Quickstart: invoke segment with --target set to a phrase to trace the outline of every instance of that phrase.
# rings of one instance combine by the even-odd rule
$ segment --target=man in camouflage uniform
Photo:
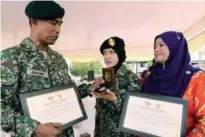
[[[112,37],[104,41],[100,48],[100,51],[103,56],[104,60],[104,62],[108,68],[114,68],[115,74],[115,86],[109,89],[108,89],[103,93],[99,93],[94,91],[92,92],[97,99],[96,102],[96,112],[95,127],[94,136],[97,137],[133,137],[135,136],[127,133],[120,132],[118,129],[118,126],[122,109],[123,103],[127,92],[139,92],[140,90],[140,82],[138,76],[134,73],[129,70],[122,64],[125,60],[126,59],[125,46],[123,39],[122,39],[118,37]],[[103,83],[103,81],[100,77],[99,79],[95,80],[93,85],[89,88],[96,90],[95,86],[96,87],[100,87],[98,86]]]
[[[30,37],[25,38],[19,45],[6,49],[1,52],[1,110],[1,127],[5,132],[10,132],[12,136],[19,137],[29,137],[33,136],[44,137],[52,137],[57,136],[62,133],[62,136],[69,137],[73,137],[73,131],[71,127],[62,132],[57,128],[62,124],[58,123],[46,123],[42,124],[37,121],[23,115],[22,107],[20,102],[19,95],[21,93],[26,92],[58,86],[66,84],[71,84],[72,82],[68,73],[68,68],[65,60],[62,55],[57,52],[52,50],[48,45],[53,45],[59,36],[62,19],[64,15],[64,10],[61,6],[56,3],[52,1],[31,1],[26,7],[25,12],[29,19],[31,31]],[[86,87],[82,85],[79,89],[82,98],[87,95]]]

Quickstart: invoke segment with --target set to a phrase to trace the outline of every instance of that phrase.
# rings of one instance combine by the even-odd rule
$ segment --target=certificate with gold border
[[[147,137],[185,137],[186,133],[186,129],[187,107],[187,100],[186,100],[179,98],[170,97],[158,95],[139,93],[129,93],[126,98],[123,107],[122,113],[120,119],[119,129],[124,132]]]
[[[60,128],[60,129],[64,129],[69,127],[86,119],[87,119],[87,115],[86,114],[78,91],[76,86],[74,85],[65,85],[63,86],[50,88],[21,94],[20,95],[21,102],[24,113],[24,115],[29,117],[42,123],[55,122],[59,122],[63,124]]]

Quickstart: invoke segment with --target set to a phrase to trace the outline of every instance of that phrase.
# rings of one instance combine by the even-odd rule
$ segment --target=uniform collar
[[[36,51],[37,49],[36,44],[28,37],[26,37],[26,38],[22,40],[21,45],[22,48],[27,51]]]
[[[22,49],[23,49],[27,51],[38,51],[38,49],[35,43],[28,37],[27,37],[22,40],[21,45]],[[48,53],[53,53],[53,51],[48,45]]]
[[[124,73],[127,69],[123,63],[118,70],[116,74],[117,75],[123,75]]]

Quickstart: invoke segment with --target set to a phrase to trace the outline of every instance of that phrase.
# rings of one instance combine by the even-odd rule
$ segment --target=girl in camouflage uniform
[[[106,92],[102,93],[92,92],[95,97],[97,98],[96,101],[96,107],[95,105],[96,110],[95,127],[94,136],[97,137],[133,137],[135,136],[127,133],[120,132],[118,129],[118,126],[122,109],[124,98],[125,100],[125,94],[128,92],[139,92],[140,90],[140,83],[139,79],[136,74],[127,69],[122,63],[126,60],[125,46],[124,42],[121,38],[117,37],[112,37],[103,42],[103,43],[100,48],[100,51],[103,56],[105,65],[109,68],[114,68],[115,74],[115,86],[112,87],[114,88],[107,89]],[[100,79],[95,80],[92,86],[95,87],[102,83],[102,78],[98,78]]]

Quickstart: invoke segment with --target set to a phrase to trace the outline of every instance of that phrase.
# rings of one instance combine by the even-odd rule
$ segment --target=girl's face
[[[105,65],[109,68],[112,67],[116,66],[119,60],[117,53],[111,48],[107,49],[104,49],[103,53],[103,57]]]

